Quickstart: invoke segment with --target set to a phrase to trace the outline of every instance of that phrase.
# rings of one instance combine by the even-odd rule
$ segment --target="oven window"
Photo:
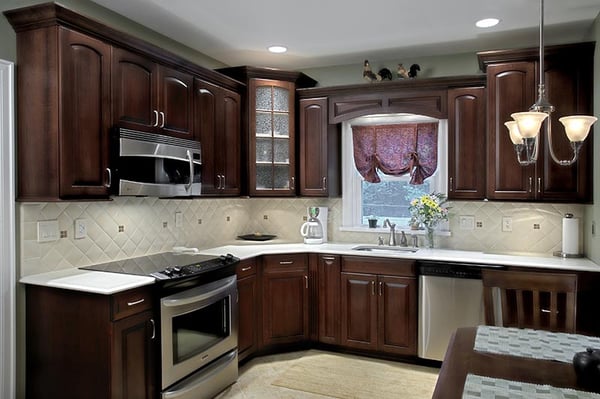
[[[174,317],[172,322],[173,350],[173,363],[178,364],[202,352],[229,336],[231,328],[230,317],[230,297],[226,297],[221,300],[201,308],[188,313],[179,315]]]

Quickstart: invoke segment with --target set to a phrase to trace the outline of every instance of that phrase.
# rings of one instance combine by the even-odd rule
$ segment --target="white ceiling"
[[[338,0],[134,0],[93,0],[93,1],[230,66],[240,65],[267,66],[278,68],[299,69],[359,63],[364,59],[387,60],[497,49],[536,46],[538,42],[539,0],[378,0],[374,1]],[[545,0],[545,37],[546,45],[579,41],[589,39],[590,28],[600,12],[600,0]],[[502,22],[495,27],[485,30],[474,27],[475,21],[488,17],[498,17]],[[285,54],[268,54],[265,47],[273,44],[286,45],[290,50]]]

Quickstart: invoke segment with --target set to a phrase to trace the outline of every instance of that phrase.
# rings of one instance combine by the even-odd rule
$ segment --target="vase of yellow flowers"
[[[434,235],[434,231],[440,221],[448,221],[448,207],[443,206],[446,202],[447,198],[444,194],[434,192],[431,194],[426,194],[411,200],[409,208],[411,215],[410,225],[421,224],[426,229],[426,244],[427,248],[434,248],[434,243],[433,239]]]

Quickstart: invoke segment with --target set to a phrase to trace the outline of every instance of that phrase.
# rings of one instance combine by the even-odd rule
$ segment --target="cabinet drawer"
[[[284,255],[267,255],[263,256],[263,269],[264,273],[275,272],[284,272],[289,271],[289,272],[306,270],[307,266],[307,254],[286,254]]]
[[[247,259],[249,260],[244,260],[240,262],[236,269],[237,279],[239,280],[246,277],[257,274],[256,273],[257,265],[255,259]]]
[[[147,287],[136,289],[134,289],[119,293],[112,296],[112,320],[118,320],[132,315],[152,308],[152,293],[151,288]]]
[[[382,258],[374,257],[348,256],[344,256],[342,259],[342,272],[361,273],[365,273],[396,276],[416,276],[416,263],[414,260]]]

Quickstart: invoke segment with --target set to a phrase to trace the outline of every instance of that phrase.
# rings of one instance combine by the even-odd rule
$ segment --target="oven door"
[[[223,279],[185,290],[161,299],[160,304],[161,320],[162,388],[164,389],[208,364],[233,349],[237,348],[237,332],[238,326],[237,311],[237,279],[235,275]]]

